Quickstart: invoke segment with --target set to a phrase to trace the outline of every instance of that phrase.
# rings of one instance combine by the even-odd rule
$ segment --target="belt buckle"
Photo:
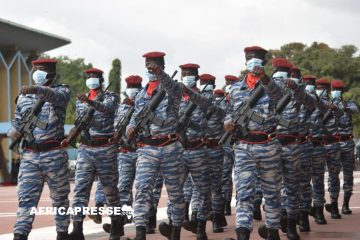
[[[275,136],[277,135],[276,132],[271,133],[267,134],[268,141],[270,139],[271,140],[277,137]]]

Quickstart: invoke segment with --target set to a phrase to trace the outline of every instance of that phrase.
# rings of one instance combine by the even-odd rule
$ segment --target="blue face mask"
[[[251,59],[246,62],[246,68],[249,72],[253,72],[253,71],[255,67],[259,67],[263,68],[263,64],[262,66],[263,61],[262,59],[254,58]]]
[[[35,83],[37,85],[41,86],[45,84],[48,80],[46,77],[47,76],[47,72],[40,70],[36,70],[33,74],[32,76]]]
[[[139,91],[139,89],[137,88],[128,88],[125,90],[128,97],[132,99],[135,99],[136,96]]]
[[[318,97],[319,97],[323,96],[326,91],[327,90],[321,89],[316,89],[316,93]]]
[[[315,86],[313,85],[306,85],[305,90],[305,91],[310,92],[314,92],[315,88]]]
[[[100,87],[100,83],[99,78],[88,78],[86,81],[86,86],[90,89],[96,89]]]
[[[207,84],[209,85],[204,84],[206,85],[200,85],[200,89],[201,93],[203,91],[213,91],[214,90],[214,86],[212,85]]]
[[[297,84],[299,84],[300,80],[299,78],[288,78],[293,81]]]
[[[282,78],[280,79],[284,80],[288,79],[288,72],[278,71],[274,73],[272,77],[275,78]]]
[[[227,85],[225,88],[225,93],[229,93],[230,91],[231,85]]]
[[[152,73],[149,73],[147,69],[145,72],[145,76],[147,77],[149,81],[155,81],[156,79],[156,75]]]
[[[191,87],[195,86],[196,84],[195,78],[197,77],[194,76],[184,76],[186,77],[182,77],[182,81],[186,86]]]
[[[335,91],[331,91],[332,98],[340,98],[341,96],[341,91],[337,90],[333,90]]]

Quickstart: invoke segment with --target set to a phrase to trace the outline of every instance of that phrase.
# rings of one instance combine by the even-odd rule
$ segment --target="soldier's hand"
[[[21,133],[15,129],[13,127],[9,132],[9,134],[8,134],[10,138],[14,140],[19,138],[21,137]]]
[[[22,95],[31,94],[36,94],[38,89],[37,86],[22,86],[21,93]]]
[[[126,131],[126,135],[127,139],[131,140],[132,139],[135,137],[136,133],[135,128],[133,127],[129,127]]]
[[[161,67],[154,63],[148,63],[146,66],[146,67],[150,73],[152,73],[156,75],[160,75],[163,71],[161,68]]]
[[[297,88],[297,84],[295,83],[296,82],[290,79],[286,79],[288,80],[285,80],[285,83],[287,87],[293,90],[295,90]]]
[[[329,103],[328,106],[331,110],[337,109],[337,106],[335,104],[331,103]]]
[[[129,98],[125,98],[123,101],[123,103],[131,106],[134,106],[134,101],[133,100]]]
[[[76,129],[75,128],[71,128],[69,132],[70,137],[71,136],[76,134]]]
[[[87,96],[85,95],[87,94],[80,94],[82,95],[78,95],[77,98],[78,100],[84,103],[84,102],[88,102],[89,100]]]
[[[224,127],[225,131],[229,132],[233,132],[235,129],[235,124],[231,121],[225,121],[224,123]]]
[[[255,66],[252,71],[252,74],[256,76],[260,76],[264,75],[264,67],[260,66]]]

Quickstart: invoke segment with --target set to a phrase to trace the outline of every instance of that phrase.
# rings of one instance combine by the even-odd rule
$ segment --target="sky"
[[[71,39],[72,43],[63,47],[47,52],[52,56],[65,55],[75,58],[83,58],[94,66],[104,70],[107,77],[113,58],[119,58],[122,63],[122,78],[134,74],[144,76],[145,68],[143,54],[150,51],[162,51],[166,53],[166,70],[170,75],[180,64],[192,62],[200,65],[199,73],[209,73],[217,77],[217,87],[222,87],[225,74],[238,75],[241,70],[245,69],[244,48],[253,45],[258,45],[268,49],[276,49],[289,42],[301,42],[308,45],[315,41],[328,43],[331,47],[339,47],[346,44],[353,44],[360,48],[360,29],[357,25],[360,21],[360,1],[356,0],[195,0],[106,0],[99,1],[89,0],[64,0],[60,1],[38,0],[27,1],[13,0],[0,0],[0,14],[1,18]]]

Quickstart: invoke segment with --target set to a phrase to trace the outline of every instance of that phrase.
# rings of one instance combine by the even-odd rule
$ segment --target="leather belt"
[[[125,147],[121,147],[117,150],[121,153],[136,152],[136,149]]]
[[[238,141],[243,142],[245,142],[249,144],[259,144],[266,143],[273,140],[275,137],[276,139],[276,132],[270,132],[270,133],[255,131],[250,131],[248,135],[244,137],[242,136],[238,138]]]
[[[203,146],[207,144],[207,140],[202,138],[203,139],[189,140],[187,141],[184,146],[183,146],[185,150],[194,150],[198,149]]]
[[[277,134],[277,138],[283,147],[284,146],[291,144],[297,144],[301,141],[298,140],[300,140],[297,134]]]
[[[91,147],[97,147],[106,145],[111,144],[114,142],[109,142],[109,139],[113,139],[112,138],[111,134],[110,136],[91,136],[91,138],[89,139],[82,138],[80,143]]]
[[[179,138],[177,134],[170,134],[165,136],[153,137],[145,138],[141,141],[143,142],[138,143],[138,147],[139,146],[147,145],[160,147],[168,145],[177,141],[178,141]]]
[[[309,135],[298,135],[298,140],[300,144],[304,144],[305,143],[309,141],[307,140],[311,140],[311,136]]]
[[[351,134],[346,134],[348,135],[339,135],[339,140],[342,141],[348,141],[354,138],[355,137]]]
[[[208,148],[215,148],[220,146],[218,143],[220,139],[208,139],[206,144]]]
[[[323,137],[313,137],[311,140],[313,144],[314,148],[315,147],[325,144],[324,143]]]
[[[25,141],[24,142],[22,147],[25,149],[30,150],[34,152],[45,152],[53,150],[62,148],[61,145],[61,141],[54,140],[50,140],[52,141],[48,141],[39,143],[29,143]]]
[[[325,136],[327,137],[323,137],[324,144],[330,144],[339,142],[339,138],[340,140],[339,136]]]

